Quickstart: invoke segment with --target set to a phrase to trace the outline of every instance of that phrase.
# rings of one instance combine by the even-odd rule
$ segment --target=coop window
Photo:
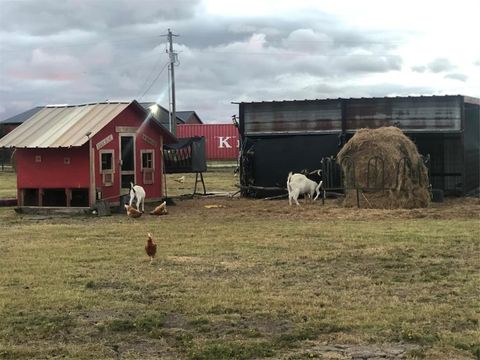
[[[113,184],[114,164],[114,154],[112,150],[103,150],[101,151],[100,152],[100,172],[102,176],[102,182],[104,186],[112,186]]]
[[[144,169],[148,169],[153,170],[154,168],[154,154],[153,150],[142,150],[142,170]]]
[[[69,165],[70,163],[70,157],[64,157],[64,163],[65,165]]]
[[[39,163],[42,162],[42,156],[40,155],[36,155],[35,158],[35,162]]]
[[[153,184],[154,182],[154,151],[152,150],[143,150],[141,151],[142,163],[141,161],[142,166],[141,166],[143,177],[143,183],[146,184]]]

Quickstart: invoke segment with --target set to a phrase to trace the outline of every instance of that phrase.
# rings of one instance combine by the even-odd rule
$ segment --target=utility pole
[[[169,47],[168,54],[169,52],[170,63],[169,68],[170,72],[171,84],[171,110],[170,117],[171,115],[170,126],[170,131],[176,136],[176,108],[175,87],[174,66],[177,59],[177,54],[173,50],[173,37],[180,36],[172,33],[169,28],[166,36],[168,37]]]

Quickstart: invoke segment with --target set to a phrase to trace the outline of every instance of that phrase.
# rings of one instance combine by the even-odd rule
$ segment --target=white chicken
[[[175,181],[180,183],[184,183],[185,179],[185,176],[182,176],[176,179],[175,180]]]

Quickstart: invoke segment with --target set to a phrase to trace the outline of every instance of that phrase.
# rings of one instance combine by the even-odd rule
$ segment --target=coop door
[[[120,140],[120,147],[121,159],[120,163],[121,185],[122,188],[130,188],[130,182],[135,183],[135,149],[134,136],[128,135],[121,135]]]

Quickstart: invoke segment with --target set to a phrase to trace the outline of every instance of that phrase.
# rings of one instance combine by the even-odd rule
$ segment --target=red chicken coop
[[[17,179],[17,198],[19,207],[39,206],[66,207],[91,207],[100,199],[112,204],[119,204],[122,195],[127,194],[131,182],[143,186],[147,195],[147,200],[160,200],[163,196],[163,164],[162,149],[164,144],[176,143],[176,138],[136,101],[99,103],[70,106],[46,106],[0,140],[0,148],[15,148]]]

